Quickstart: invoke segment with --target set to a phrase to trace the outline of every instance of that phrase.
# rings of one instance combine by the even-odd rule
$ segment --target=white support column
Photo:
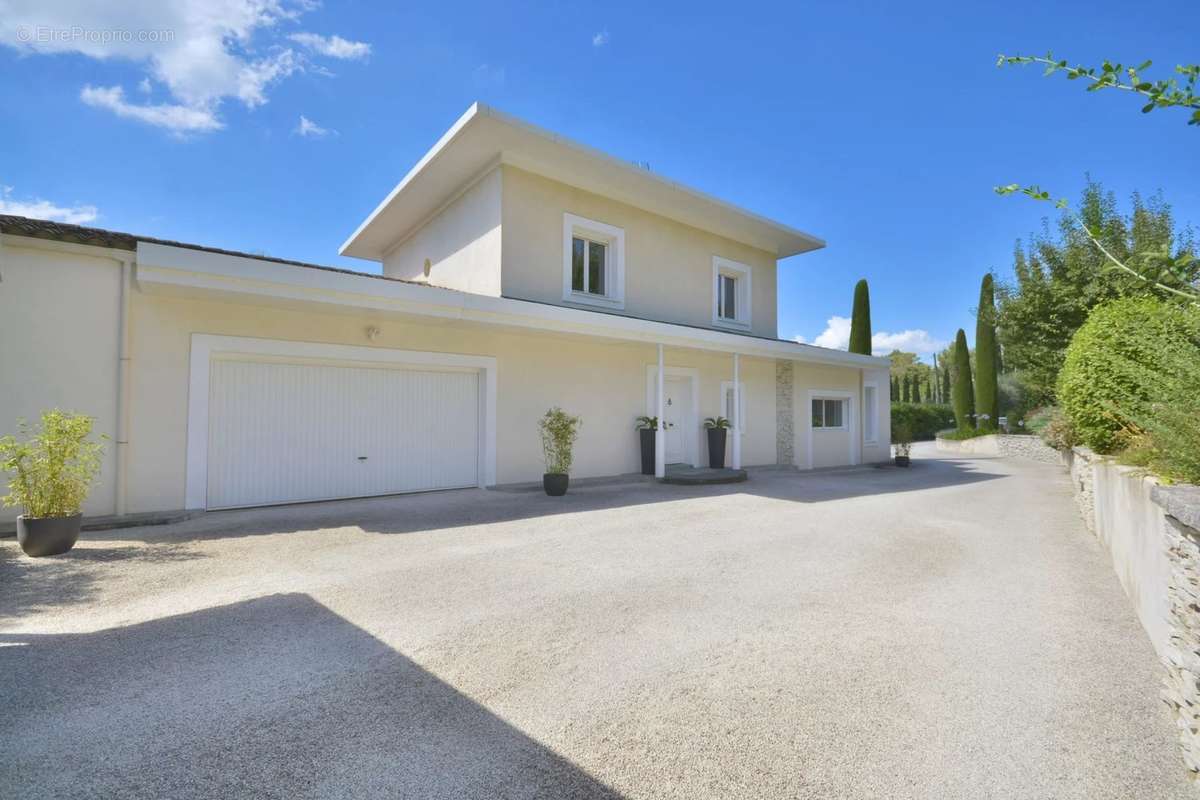
[[[739,354],[733,353],[733,404],[731,425],[733,430],[732,455],[731,466],[735,469],[741,469],[741,433],[740,429],[741,409],[740,374]]]
[[[665,478],[665,437],[664,428],[665,424],[664,401],[664,347],[659,343],[657,350],[656,399],[656,414],[658,422],[655,432],[655,474],[657,478]]]

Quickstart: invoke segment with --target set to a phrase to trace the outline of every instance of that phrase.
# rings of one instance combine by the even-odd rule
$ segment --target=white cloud
[[[939,352],[945,348],[948,343],[934,338],[930,333],[923,329],[912,329],[894,333],[881,332],[872,335],[872,347],[875,354],[887,354],[895,350],[914,353],[921,355],[929,355]]]
[[[915,353],[919,355],[927,355],[941,351],[948,343],[936,339],[923,329],[911,329],[894,333],[882,331],[874,333],[872,337],[872,350],[875,355],[885,355],[895,350]],[[851,318],[833,316],[828,319],[825,330],[810,342],[802,336],[796,336],[795,340],[801,343],[809,343],[822,347],[844,350],[848,349],[850,336]]]
[[[289,39],[319,54],[333,58],[354,60],[366,58],[371,53],[371,45],[367,43],[348,40],[336,35],[327,37],[308,32],[301,32],[290,35]]]
[[[16,200],[11,198],[12,186],[0,187],[0,213],[73,224],[88,224],[99,217],[97,208],[92,205],[60,206],[44,199]]]
[[[301,115],[297,126],[294,130],[295,133],[303,137],[322,138],[331,135],[337,135],[337,131],[325,128],[312,121],[303,115]]]
[[[498,87],[504,85],[506,78],[505,69],[502,67],[495,67],[489,64],[485,63],[474,69],[472,77],[477,87],[482,88]]]
[[[99,87],[85,86],[80,93],[81,100],[87,105],[108,110],[123,118],[132,119],[163,128],[177,134],[205,132],[219,129],[223,126],[212,110],[176,104],[150,104],[142,105],[128,102],[121,87]]]
[[[592,45],[597,48],[605,46],[610,40],[609,30],[605,29],[593,35],[592,40]]]
[[[290,39],[279,32],[281,25],[289,24],[317,6],[312,0],[165,0],[118,3],[98,3],[81,0],[0,0],[0,43],[28,54],[80,54],[100,61],[121,60],[141,65],[147,73],[138,85],[143,92],[160,83],[169,92],[172,103],[139,106],[126,100],[121,86],[98,90],[88,87],[80,94],[83,100],[124,117],[163,127],[175,133],[217,130],[222,127],[219,115],[222,102],[233,97],[250,109],[266,103],[271,86],[307,68],[322,70],[303,53],[289,46]],[[306,35],[317,38],[302,43],[319,55],[340,58],[359,58],[365,44],[333,36]]]
[[[153,89],[152,84],[149,78],[143,78],[138,87],[140,92],[144,94],[148,94],[152,93]]]

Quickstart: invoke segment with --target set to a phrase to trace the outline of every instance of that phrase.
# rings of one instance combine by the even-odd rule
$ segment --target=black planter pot
[[[570,477],[566,474],[556,473],[546,473],[543,477],[543,484],[546,494],[550,496],[563,496],[567,491]]]
[[[77,541],[80,533],[82,514],[66,517],[28,518],[22,515],[17,517],[17,537],[22,550],[31,557],[39,557],[57,555],[70,551]]]
[[[910,456],[906,455],[899,455],[895,456],[895,465],[901,467],[906,467],[910,466]]]
[[[708,428],[707,430],[709,461],[710,468],[723,468],[725,465],[725,457],[727,437],[727,429],[721,428]]]
[[[639,429],[641,458],[641,472],[645,475],[651,475],[655,474],[655,438],[656,431],[653,429]]]

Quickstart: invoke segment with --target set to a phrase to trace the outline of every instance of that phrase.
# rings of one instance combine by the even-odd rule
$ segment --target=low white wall
[[[936,440],[936,446],[939,451],[944,452],[977,455],[1000,456],[999,435],[988,435],[962,440],[945,439],[939,436]]]
[[[1093,457],[1091,463],[1094,516],[1094,532],[1109,550],[1113,566],[1159,656],[1165,656],[1168,647],[1170,631],[1168,623],[1169,603],[1166,590],[1172,573],[1164,540],[1165,512],[1150,497],[1158,481],[1134,469]]]

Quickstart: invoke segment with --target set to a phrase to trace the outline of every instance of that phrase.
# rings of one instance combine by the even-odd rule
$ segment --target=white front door
[[[665,463],[678,463],[688,461],[687,437],[694,434],[694,424],[690,418],[692,405],[690,378],[677,378],[667,377],[664,382]]]

